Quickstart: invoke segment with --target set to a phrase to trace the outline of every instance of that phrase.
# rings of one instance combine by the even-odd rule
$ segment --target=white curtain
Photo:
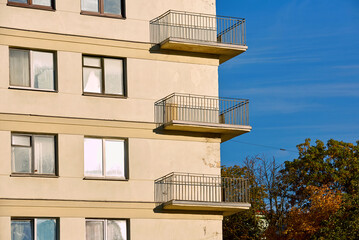
[[[43,174],[54,174],[55,172],[55,151],[54,136],[34,136],[34,147],[35,167],[36,173]]]
[[[10,49],[10,82],[11,86],[15,86],[30,87],[30,78],[29,57],[29,51],[26,50]]]
[[[104,240],[104,221],[100,221],[102,220],[98,221],[87,221],[86,224],[86,240]]]
[[[126,220],[108,220],[107,223],[107,240],[126,240],[127,238]]]
[[[105,144],[106,168],[106,176],[111,177],[120,177],[125,178],[125,173],[124,169],[125,163],[125,151],[124,140],[105,140]]]
[[[124,94],[123,89],[123,61],[118,59],[104,59],[104,63],[105,67],[104,71],[105,77],[105,93],[110,94],[115,94],[122,95]]]
[[[53,53],[43,52],[32,51],[31,53],[32,57],[32,70],[31,74],[34,81],[34,88],[43,89],[53,90],[54,88],[54,72]]]
[[[11,239],[14,240],[32,240],[32,230],[31,221],[29,220],[13,220],[11,223]]]

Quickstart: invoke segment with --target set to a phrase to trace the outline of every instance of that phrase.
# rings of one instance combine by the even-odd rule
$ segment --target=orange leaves
[[[309,196],[309,202],[304,206],[298,208],[294,207],[290,210],[288,214],[288,218],[286,234],[289,239],[307,239],[314,235],[321,227],[321,223],[337,212],[341,205],[342,201],[342,194],[335,190],[331,189],[331,185],[325,185],[321,187],[309,186],[305,189]]]

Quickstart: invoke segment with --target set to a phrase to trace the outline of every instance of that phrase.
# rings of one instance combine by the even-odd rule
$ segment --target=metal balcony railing
[[[216,124],[249,125],[249,117],[248,110],[249,100],[245,99],[235,99],[213,97],[198,95],[174,93],[156,102],[155,103],[155,122],[160,125],[168,123],[174,120],[192,122],[211,123]]]
[[[227,17],[205,14],[193,13],[170,10],[160,16],[150,21],[151,42],[156,44],[160,43],[169,38],[205,42],[220,43],[246,46],[246,34],[245,19],[241,18]]]
[[[215,175],[207,175],[183,173],[171,173],[154,181],[155,182],[155,202],[159,204],[174,200],[182,201],[201,202],[221,203],[225,202],[230,203],[249,203],[249,184],[247,179],[223,177]]]

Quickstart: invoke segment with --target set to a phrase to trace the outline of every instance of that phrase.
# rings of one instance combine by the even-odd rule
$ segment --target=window
[[[53,10],[55,5],[54,2],[54,0],[8,0],[8,5],[17,6],[30,7],[34,8],[38,8],[48,10]]]
[[[12,172],[15,173],[29,174],[48,175],[55,175],[55,135],[42,135],[20,134],[12,134]]]
[[[83,56],[83,83],[84,93],[100,94],[121,96],[125,96],[124,85],[124,59],[105,58],[88,56]]]
[[[27,88],[45,90],[55,90],[55,80],[54,57],[54,53],[50,52],[19,49],[10,49],[10,84],[11,86]]]
[[[127,240],[127,220],[97,219],[86,219],[86,240]]]
[[[122,179],[126,179],[125,162],[125,140],[117,139],[84,138],[84,153],[85,175],[86,177],[115,178]]]
[[[57,219],[53,218],[21,218],[17,219],[11,219],[11,240],[57,240]]]
[[[83,14],[99,15],[108,16],[112,17],[125,18],[125,0],[81,0],[81,9]]]

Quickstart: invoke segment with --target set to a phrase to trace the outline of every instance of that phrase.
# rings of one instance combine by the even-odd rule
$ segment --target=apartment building
[[[218,65],[246,51],[244,19],[216,16],[215,0],[155,0],[0,0],[0,240],[64,240],[171,239],[175,240],[222,239],[222,217],[249,208],[248,183],[242,179],[220,177],[220,143],[251,130],[248,120],[248,100],[218,98]]]

